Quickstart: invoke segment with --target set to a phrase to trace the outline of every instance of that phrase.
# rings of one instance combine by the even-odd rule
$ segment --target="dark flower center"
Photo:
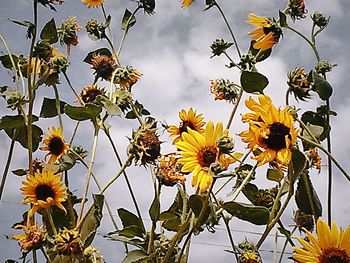
[[[350,256],[347,255],[346,251],[336,248],[327,248],[322,251],[322,255],[319,256],[319,262],[322,263],[350,263]]]
[[[39,200],[46,201],[48,197],[54,198],[55,196],[55,194],[53,190],[50,186],[45,184],[46,185],[38,185],[35,189],[35,194],[37,199]]]
[[[276,122],[276,123],[271,124],[269,127],[269,132],[268,138],[264,138],[263,141],[267,146],[270,149],[276,150],[277,151],[286,148],[286,144],[285,137],[286,136],[290,137],[290,128],[286,127],[284,124]]]
[[[52,137],[48,145],[49,150],[51,154],[58,156],[63,153],[64,148],[64,144],[63,140],[59,137]]]
[[[282,33],[281,29],[273,25],[270,27],[263,27],[264,34],[266,35],[270,33],[271,32],[273,33],[275,42],[276,44],[279,40],[279,39],[282,34]]]
[[[187,129],[188,127],[194,130],[195,130],[195,128],[194,124],[190,121],[186,120],[187,121],[184,121],[180,124],[179,129],[180,133],[187,132]]]
[[[218,152],[216,148],[212,146],[208,146],[210,147],[207,147],[198,152],[197,157],[198,160],[201,167],[208,167],[213,163],[216,161],[217,155]]]

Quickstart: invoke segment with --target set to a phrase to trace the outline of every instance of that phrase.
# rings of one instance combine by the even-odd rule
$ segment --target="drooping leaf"
[[[313,79],[314,84],[312,86],[312,90],[314,90],[319,95],[320,99],[324,100],[324,101],[329,99],[331,96],[333,92],[333,89],[329,82],[317,74],[317,73],[313,71],[312,73]]]
[[[253,93],[257,92],[262,93],[264,89],[265,89],[269,82],[267,78],[259,72],[243,71],[240,78],[241,86],[245,92],[252,93]]]
[[[143,224],[141,219],[131,212],[123,208],[119,208],[117,211],[120,218],[122,222],[123,227],[136,226],[141,227],[139,228],[143,229]]]
[[[133,112],[132,110],[128,112],[125,116],[126,119],[136,119],[136,114],[135,116],[134,110]]]
[[[155,197],[153,201],[149,210],[149,214],[152,221],[153,222],[157,222],[159,217],[160,211],[160,205],[159,198],[157,197]]]
[[[24,20],[17,20],[9,19],[10,21],[14,23],[28,28],[27,31],[27,38],[31,38],[34,34],[35,30],[35,26],[32,22]]]
[[[107,48],[99,48],[99,49],[89,52],[87,56],[84,58],[83,62],[90,64],[91,64],[91,61],[94,55],[105,55],[109,57],[112,57],[112,55],[111,51]]]
[[[192,210],[194,213],[196,217],[198,217],[203,207],[203,200],[201,196],[195,194],[190,196],[188,201],[188,205]]]
[[[293,179],[292,183],[294,183],[295,179],[303,172],[306,166],[307,162],[306,155],[294,147],[292,150],[292,161],[294,173],[293,171],[294,178],[293,176],[292,181]]]
[[[314,216],[319,217],[322,215],[322,206],[317,194],[313,186],[311,181],[307,170],[300,175],[297,187],[295,199],[298,207],[301,211]]]
[[[134,15],[127,9],[126,9],[123,16],[122,21],[121,27],[123,30],[127,30],[131,28],[136,22],[136,19]]]
[[[58,42],[57,28],[56,27],[55,22],[53,17],[49,22],[48,21],[42,30],[40,34],[40,38],[45,41],[49,42],[51,44]]]
[[[103,216],[102,211],[103,213],[104,196],[100,194],[93,194],[93,208],[89,211],[87,216],[83,223],[82,227],[81,228],[81,240],[83,241],[84,247],[88,247],[92,242],[96,234],[97,229],[100,225],[101,220]]]
[[[281,27],[286,27],[288,26],[287,22],[287,18],[285,14],[281,11],[279,11],[279,23]]]
[[[268,222],[270,214],[269,210],[265,207],[261,206],[254,206],[254,205],[235,202],[227,202],[222,205],[222,206],[227,212],[236,217],[242,220],[247,221],[256,225],[266,225]]]
[[[117,104],[113,103],[112,101],[105,97],[99,96],[101,98],[99,98],[101,102],[106,110],[109,116],[119,116],[121,113],[122,112],[120,108]]]
[[[40,113],[40,117],[45,118],[52,118],[57,116],[58,115],[56,105],[56,100],[54,99],[47,98],[45,97],[43,101]],[[61,101],[60,102],[60,109],[61,113],[64,113],[64,108],[66,104],[65,102]]]
[[[79,121],[90,120],[92,120],[96,118],[98,114],[100,114],[102,110],[102,107],[94,104],[86,104],[85,107],[81,107],[71,106],[67,104],[66,104],[64,108],[64,111],[71,119]]]
[[[150,259],[150,255],[149,255],[145,252],[142,250],[135,250],[128,252],[127,256],[123,259],[122,263],[131,263],[146,262]]]

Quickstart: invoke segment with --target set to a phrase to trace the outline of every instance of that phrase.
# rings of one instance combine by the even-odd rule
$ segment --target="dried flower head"
[[[85,26],[86,31],[90,34],[88,35],[95,37],[96,39],[100,39],[101,38],[100,29],[99,31],[100,26],[97,20],[93,19],[89,19],[91,20],[88,20]]]
[[[73,255],[79,254],[83,252],[83,245],[78,231],[72,229],[70,230],[66,228],[64,228],[59,231],[59,232],[55,237],[54,242],[55,246],[54,250],[58,252],[59,253],[57,254],[75,256]]]
[[[325,14],[319,13],[321,12],[316,11],[311,17],[313,21],[318,27],[322,29],[326,27],[328,24],[330,19],[329,15],[328,18]]]
[[[311,89],[311,83],[307,74],[305,73],[304,68],[296,68],[292,71],[290,73],[289,71],[287,84],[289,85],[289,91],[293,93],[295,98],[298,100],[299,99],[303,101],[310,98],[310,94],[309,93]]]
[[[294,221],[299,229],[299,231],[303,231],[301,230],[305,229],[311,232],[314,230],[314,225],[315,227],[313,216],[301,211],[301,210],[298,209],[295,213],[294,216]]]
[[[233,45],[233,43],[229,43],[225,41],[222,39],[216,39],[211,45],[210,47],[213,54],[212,57],[217,56],[219,56],[224,52],[231,46]]]
[[[44,60],[45,61],[49,61],[52,55],[52,49],[51,44],[47,41],[43,40],[39,40],[34,47],[34,51],[33,55],[37,57]]]
[[[322,159],[318,152],[317,148],[315,147],[316,148],[311,148],[310,150],[306,152],[307,157],[309,158],[310,164],[311,166],[316,168],[316,169],[320,171],[322,166],[321,161]]]
[[[42,173],[44,167],[43,166],[44,161],[43,163],[43,161],[38,159],[34,159],[32,163],[33,163],[33,172],[32,174],[38,173]]]
[[[292,19],[294,22],[296,19],[298,20],[306,17],[307,11],[305,7],[305,5],[304,0],[289,0],[289,2],[286,8],[285,13],[289,15]]]
[[[69,65],[69,61],[67,57],[65,57],[63,53],[57,51],[57,49],[53,48],[52,51],[51,57],[49,61],[49,66],[52,71],[53,74],[63,72],[65,72],[67,68]]]
[[[104,263],[103,256],[102,256],[100,251],[95,247],[91,246],[89,246],[85,248],[83,252],[85,263]]]
[[[80,96],[83,102],[86,103],[94,102],[97,96],[101,95],[105,95],[105,90],[100,88],[98,88],[96,84],[89,86],[85,86],[84,89],[80,92]]]
[[[61,22],[61,26],[57,29],[57,33],[61,44],[65,44],[67,47],[67,53],[70,54],[70,49],[71,45],[75,46],[79,43],[78,42],[77,32],[82,28],[78,26],[78,22],[76,18],[75,17],[71,17],[66,19]]]
[[[157,171],[157,175],[160,180],[164,185],[169,186],[173,186],[177,183],[184,184],[186,179],[182,173],[181,172],[181,165],[177,164],[177,159],[178,159],[175,154],[170,154],[166,155],[162,155],[159,159],[159,163]]]
[[[239,91],[238,85],[237,85],[233,83],[228,80],[220,79],[216,79],[214,80],[210,80],[211,84],[210,89],[211,93],[215,95],[215,100],[224,100],[229,101],[231,102],[236,101],[237,97],[238,97]]]
[[[42,227],[40,228],[35,224],[36,225],[31,225],[27,226],[23,225],[16,225],[14,228],[23,230],[24,234],[17,234],[12,236],[12,239],[17,240],[22,250],[27,251],[38,249],[42,246],[46,239],[46,232]]]
[[[333,67],[337,66],[336,64],[332,64],[328,61],[324,60],[322,60],[318,62],[315,68],[317,73],[320,74],[324,74],[331,71]]]
[[[135,84],[142,75],[142,73],[138,71],[131,66],[127,66],[125,67],[121,67],[115,70],[114,82],[119,84],[121,88],[131,91],[131,87]]]
[[[110,81],[113,73],[116,67],[116,63],[114,59],[110,56],[104,55],[96,54],[92,57],[91,61],[92,69],[96,70],[95,71],[94,74],[96,74],[96,79],[101,78],[105,80]]]

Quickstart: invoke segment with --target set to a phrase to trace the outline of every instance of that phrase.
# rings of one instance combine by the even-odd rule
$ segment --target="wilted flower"
[[[44,167],[43,166],[44,161],[43,163],[43,161],[38,159],[34,159],[32,163],[33,163],[33,170],[32,174],[38,173],[42,173]]]
[[[308,156],[310,163],[310,165],[314,167],[318,170],[320,171],[321,169],[321,161],[322,159],[318,152],[316,146],[315,148],[311,148],[310,150],[306,152],[307,157]]]
[[[132,86],[135,84],[142,75],[142,73],[138,71],[131,66],[127,66],[125,67],[121,67],[117,69],[116,69],[114,77],[114,82],[119,84],[121,88],[122,88],[126,89],[130,91]]]
[[[216,39],[211,45],[210,47],[212,51],[213,55],[212,57],[221,55],[224,52],[231,46],[233,45],[233,43],[229,43],[225,41],[222,39]]]
[[[85,26],[87,32],[91,35],[100,40],[101,36],[99,28],[100,26],[97,20],[93,19],[89,19]]]
[[[70,47],[71,45],[75,46],[78,44],[78,40],[77,33],[81,28],[79,27],[77,23],[78,23],[77,19],[75,17],[71,17],[66,19],[62,21],[61,26],[57,29],[57,33],[60,40],[61,44],[66,44],[67,46],[67,53],[70,54]]]
[[[77,254],[79,254],[83,252],[83,246],[82,241],[81,241],[79,232],[73,229],[69,230],[65,228],[59,231],[59,232],[55,237],[54,242],[55,246],[54,250],[58,252],[59,254],[73,256]]]
[[[240,254],[238,263],[260,263],[262,262],[261,257],[257,249],[256,248],[255,244],[246,239],[238,245],[238,250]]]
[[[331,71],[333,67],[337,66],[336,64],[332,64],[328,61],[322,60],[318,62],[315,68],[317,73],[320,74],[324,74]]]
[[[231,102],[236,100],[238,96],[239,92],[239,86],[228,80],[220,79],[216,79],[214,80],[210,80],[211,84],[210,89],[211,93],[215,95],[215,100],[224,100],[229,101]]]
[[[116,67],[116,63],[114,59],[110,56],[104,55],[96,54],[92,57],[91,61],[92,69],[93,69],[95,70],[94,74],[96,74],[96,79],[101,78],[110,81],[113,73]]]
[[[316,11],[311,17],[315,24],[316,25],[320,28],[322,29],[323,28],[327,26],[330,19],[330,17],[328,17],[324,14],[320,13],[321,12]]]
[[[98,88],[96,84],[89,86],[85,86],[83,90],[80,92],[80,96],[83,102],[86,103],[94,102],[97,96],[106,94],[105,93],[105,90],[103,89]]]
[[[294,216],[294,221],[301,232],[304,228],[305,229],[308,231],[312,232],[314,229],[315,224],[314,223],[313,216],[301,211],[301,210],[298,209],[295,213]]]
[[[35,225],[31,225],[27,226],[23,225],[16,225],[15,228],[23,230],[24,234],[17,234],[12,236],[12,239],[19,241],[20,246],[22,250],[27,251],[33,250],[34,249],[38,249],[42,246],[46,239],[46,232],[43,228],[39,228],[35,223]]]
[[[309,93],[311,89],[311,83],[309,80],[308,75],[304,72],[304,68],[296,68],[288,74],[288,79],[287,83],[289,86],[289,91],[293,93],[295,98],[303,101],[310,98],[310,94]]]
[[[49,61],[49,66],[52,71],[52,74],[63,72],[65,72],[68,66],[69,66],[69,62],[68,58],[64,56],[64,54],[58,51],[54,48],[53,47],[51,57]]]
[[[293,21],[297,19],[301,19],[306,17],[307,10],[305,9],[305,5],[304,0],[289,0],[289,2],[286,8],[285,13],[290,15],[290,16],[293,20]]]
[[[167,186],[174,186],[177,182],[181,184],[184,184],[186,179],[182,173],[181,172],[181,165],[177,164],[177,159],[178,159],[175,154],[169,154],[167,155],[162,155],[159,159],[159,163],[157,171],[157,175],[162,183],[163,184]]]

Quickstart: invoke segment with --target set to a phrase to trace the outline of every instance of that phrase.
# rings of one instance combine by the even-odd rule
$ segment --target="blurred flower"
[[[46,151],[50,152],[46,155],[51,155],[51,156],[48,162],[49,163],[51,164],[56,162],[60,157],[68,151],[69,147],[69,146],[64,140],[61,127],[56,128],[52,127],[53,128],[49,129],[49,133],[45,134],[46,138],[42,142],[47,145],[45,146],[40,147],[40,150]]]
[[[102,6],[104,2],[104,0],[81,0],[83,4],[84,3],[88,8],[93,8]]]
[[[228,133],[228,130],[224,130],[221,122],[214,126],[213,122],[207,122],[205,133],[203,135],[197,131],[190,129],[182,134],[182,141],[178,141],[175,145],[179,150],[180,157],[178,163],[183,165],[181,171],[185,173],[192,172],[192,186],[196,186],[199,192],[204,192],[211,186],[213,179],[212,175],[209,171],[211,165],[217,162],[222,165],[227,169],[228,165],[235,162],[237,158],[230,157],[229,155],[221,154],[219,150],[217,140]]]
[[[238,134],[242,137],[242,141],[248,143],[248,148],[254,150],[260,147],[264,149],[264,151],[254,158],[258,163],[259,166],[269,162],[276,161],[283,165],[288,165],[291,159],[292,151],[291,153],[291,148],[295,143],[300,129],[294,129],[294,119],[288,108],[283,109],[285,110],[278,109],[273,105],[271,99],[266,95],[259,95],[259,102],[254,101],[251,97],[246,101],[246,106],[254,112],[244,114],[242,118],[243,122],[249,122],[249,130],[242,132]]]
[[[281,35],[282,35],[282,31],[281,29],[273,19],[262,17],[260,17],[252,13],[249,13],[248,16],[249,20],[246,22],[257,27],[259,28],[249,32],[248,34],[252,36],[252,40],[256,41],[253,45],[254,48],[263,51],[267,50],[273,47],[273,45],[277,44]]]
[[[251,251],[247,250],[249,251],[245,251],[240,254],[239,261],[237,262],[242,263],[261,263],[262,261],[260,255],[255,251]]]
[[[142,75],[142,73],[138,71],[131,66],[126,66],[128,67],[121,67],[115,70],[114,83],[118,83],[120,86],[120,87],[125,89],[131,91],[131,87],[135,84]]]
[[[96,248],[92,246],[89,246],[85,248],[83,253],[85,261],[83,262],[90,263],[103,263],[104,261],[100,251]]]
[[[229,47],[233,45],[233,43],[229,43],[225,41],[222,39],[216,39],[211,45],[210,47],[212,51],[213,54],[212,57],[217,56],[219,56],[226,51]]]
[[[52,55],[52,49],[51,44],[47,41],[43,40],[39,40],[34,47],[34,56],[38,56],[37,57],[46,61],[50,61],[49,60]]]
[[[55,205],[61,209],[66,211],[61,203],[65,201],[67,197],[66,189],[61,180],[61,174],[55,175],[53,170],[44,168],[41,173],[36,172],[34,175],[27,176],[26,181],[22,182],[23,186],[21,188],[22,193],[25,197],[22,203],[31,203],[32,207],[30,211],[30,215],[32,215],[40,208],[47,208]]]
[[[306,154],[310,161],[310,165],[314,167],[318,170],[320,171],[321,169],[321,161],[322,159],[318,152],[317,148],[315,147],[306,152]]]
[[[294,22],[297,18],[298,20],[306,17],[307,10],[305,9],[305,5],[304,0],[289,0],[289,2],[286,8],[285,13],[290,15]]]
[[[308,75],[304,72],[304,68],[296,68],[288,74],[288,79],[287,83],[289,86],[289,91],[293,93],[295,98],[298,100],[299,99],[303,101],[310,98],[310,96],[309,92],[311,89],[311,83],[308,78]]]
[[[70,47],[71,45],[75,46],[79,43],[78,42],[77,32],[82,28],[78,26],[78,22],[76,18],[77,17],[71,17],[62,21],[61,26],[57,29],[57,33],[61,44],[63,44],[67,45],[67,53],[70,54]]]
[[[181,7],[184,8],[186,8],[190,6],[195,0],[183,0],[182,3]]]
[[[96,78],[100,77],[105,80],[110,81],[113,73],[116,66],[116,64],[115,60],[111,57],[110,56],[97,54],[98,55],[93,55],[93,57],[91,61],[92,69],[93,69],[95,70],[94,74],[96,74]]]
[[[14,228],[23,230],[24,234],[17,234],[12,236],[12,239],[19,241],[20,246],[22,250],[27,251],[40,248],[42,246],[46,239],[46,232],[43,228],[39,228],[36,224],[34,225],[28,226],[22,225],[18,225]]]
[[[179,125],[179,126],[172,125],[168,127],[167,131],[169,132],[171,137],[175,137],[173,144],[174,144],[179,141],[182,141],[182,136],[183,132],[187,132],[189,130],[186,128],[190,128],[200,133],[204,133],[203,125],[204,127],[205,123],[203,120],[203,114],[197,114],[196,110],[194,110],[191,108],[186,112],[183,108],[179,113],[179,117],[181,121]]]
[[[100,25],[97,20],[93,19],[89,19],[85,26],[87,32],[91,35],[98,39],[102,38],[101,37],[100,29]]]
[[[238,86],[232,82],[228,80],[220,79],[216,79],[214,80],[210,80],[211,84],[210,89],[211,93],[215,95],[215,100],[224,100],[229,101],[231,102],[236,100],[238,96],[239,90]]]
[[[315,68],[317,73],[320,74],[324,74],[331,71],[333,67],[337,66],[337,64],[332,64],[328,61],[324,60],[322,60],[318,62]]]
[[[180,184],[184,184],[186,179],[182,173],[180,172],[181,170],[181,166],[177,164],[177,159],[178,159],[175,154],[169,154],[167,155],[162,155],[159,159],[159,163],[157,171],[157,175],[160,179],[162,183],[163,184],[167,186],[174,186],[178,181]]]
[[[317,236],[306,230],[308,241],[305,240],[298,236],[297,239],[302,246],[302,248],[294,247],[294,252],[292,258],[298,262],[303,263],[326,263],[331,262],[346,263],[350,262],[350,224],[345,231],[339,228],[335,222],[333,222],[330,228],[327,223],[320,218],[317,222],[316,228]]]
[[[75,230],[69,230],[66,228],[62,229],[61,229],[59,233],[55,236],[54,242],[55,246],[54,250],[58,252],[58,254],[70,256],[74,256],[75,254],[79,254],[83,252],[83,246],[82,241],[81,241],[79,232]]]
[[[86,103],[94,102],[97,96],[106,94],[105,93],[105,90],[103,89],[98,88],[96,84],[89,86],[85,86],[83,90],[80,92],[80,96],[83,102]]]
[[[295,213],[294,217],[294,221],[301,232],[304,229],[311,232],[314,230],[314,221],[313,216],[301,211],[301,210],[298,209]]]
[[[42,173],[43,167],[43,163],[44,163],[43,161],[38,159],[34,159],[32,163],[33,163],[33,172],[32,174],[38,173]]]

